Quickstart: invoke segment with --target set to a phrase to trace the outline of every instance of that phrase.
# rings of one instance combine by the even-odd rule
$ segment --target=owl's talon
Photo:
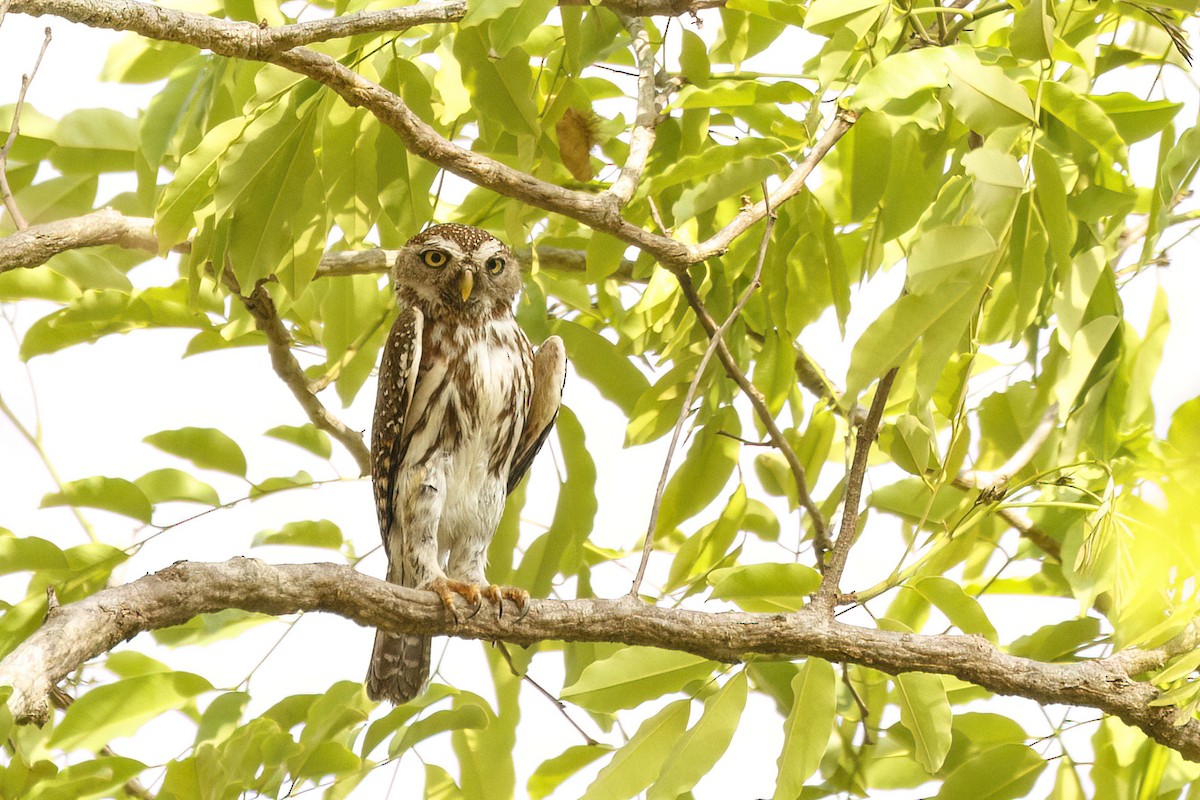
[[[481,593],[479,587],[474,584],[446,578],[438,578],[431,581],[427,588],[437,594],[445,608],[450,614],[457,625],[463,622],[454,605],[453,595],[457,594],[465,599],[473,608],[472,612],[466,619],[472,619],[482,606]]]

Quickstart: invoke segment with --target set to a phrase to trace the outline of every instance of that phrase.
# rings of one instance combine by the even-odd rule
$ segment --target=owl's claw
[[[462,620],[454,606],[453,595],[458,594],[470,603],[473,609],[468,619],[472,618],[478,612],[482,605],[480,588],[474,584],[446,578],[437,578],[432,581],[427,588],[439,596],[445,608],[457,624],[461,624]]]
[[[521,621],[527,615],[529,608],[529,594],[526,590],[515,587],[498,586],[493,584],[483,589],[481,594],[497,607],[497,618],[503,618],[503,600],[508,599],[518,606],[520,613],[516,621]]]

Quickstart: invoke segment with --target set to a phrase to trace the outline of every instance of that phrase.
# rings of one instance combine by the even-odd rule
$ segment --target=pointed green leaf
[[[213,688],[208,681],[197,675],[184,672],[166,672],[138,676],[94,687],[77,699],[67,710],[61,722],[51,734],[48,744],[65,750],[82,749],[95,751],[116,737],[132,734],[146,722],[166,711],[182,707],[196,696]]]
[[[691,790],[712,768],[728,749],[742,716],[747,697],[747,679],[745,671],[741,670],[731,678],[716,692],[706,699],[700,719],[678,739],[660,773],[647,794],[648,800],[673,800]]]
[[[208,484],[198,480],[186,472],[171,468],[166,468],[149,472],[133,481],[144,493],[152,504],[168,501],[177,501],[194,502],[216,507],[220,505],[220,499],[215,489]]]
[[[913,736],[915,748],[913,755],[927,773],[934,774],[940,769],[949,751],[952,738],[952,713],[941,676],[931,674],[909,672],[895,676],[896,692],[901,715],[901,723]]]
[[[211,428],[187,427],[179,429],[163,431],[147,436],[143,441],[163,451],[190,461],[198,467],[226,472],[241,477],[245,476],[247,467],[245,457],[240,447],[228,436],[219,430]]]
[[[685,699],[671,703],[641,725],[631,739],[614,754],[612,760],[600,772],[583,796],[584,800],[627,800],[642,791],[653,782],[676,741],[686,727],[690,709],[690,701]]]
[[[125,479],[96,476],[66,483],[60,491],[47,494],[42,498],[40,507],[68,506],[97,508],[130,517],[149,524],[152,513],[151,503],[137,485]]]
[[[299,426],[280,425],[267,430],[264,435],[288,442],[311,452],[323,458],[330,458],[332,451],[330,436],[325,431],[318,429],[310,423],[306,424]]]
[[[820,574],[809,566],[797,563],[765,563],[719,569],[712,572],[708,579],[713,588],[712,597],[737,603],[743,610],[772,613],[796,611],[803,607],[808,596],[816,590],[820,583]]]
[[[936,796],[937,800],[1010,800],[1026,797],[1046,765],[1045,760],[1034,750],[1023,744],[1003,744],[975,756],[953,771],[947,778]]]
[[[541,800],[551,794],[566,780],[577,773],[581,769],[601,757],[613,751],[608,745],[576,745],[568,748],[557,756],[547,760],[538,766],[531,775],[526,788],[531,800]]]
[[[256,533],[250,546],[257,547],[267,545],[283,545],[304,546],[337,550],[343,545],[344,538],[339,527],[329,520],[307,520],[288,523],[278,530],[264,530]]]
[[[713,662],[690,654],[647,647],[625,647],[612,656],[589,664],[582,672],[578,680],[563,689],[561,698],[593,711],[610,712],[639,705],[644,702],[679,690],[691,681],[709,676],[714,668]]]
[[[822,658],[810,657],[791,682],[794,701],[784,725],[784,745],[778,760],[778,776],[773,800],[790,800],[800,795],[804,783],[817,769],[828,745],[835,721],[837,680],[833,666]]]

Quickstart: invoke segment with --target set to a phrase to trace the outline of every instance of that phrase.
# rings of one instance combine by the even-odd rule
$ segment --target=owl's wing
[[[533,380],[531,406],[515,451],[508,479],[508,493],[512,492],[529,468],[534,458],[543,445],[552,427],[559,410],[566,376],[566,355],[562,340],[556,336],[550,336],[537,350],[533,359]]]
[[[406,432],[405,421],[410,408],[417,381],[422,352],[423,314],[419,309],[402,307],[385,344],[379,375],[378,391],[373,425],[371,455],[373,488],[381,534],[386,542],[394,512],[394,484],[397,472],[407,449],[410,436]]]

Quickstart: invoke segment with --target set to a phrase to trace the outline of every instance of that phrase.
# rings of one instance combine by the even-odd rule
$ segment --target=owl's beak
[[[474,271],[469,269],[462,272],[460,279],[460,291],[463,302],[468,300],[472,292],[474,284]]]

